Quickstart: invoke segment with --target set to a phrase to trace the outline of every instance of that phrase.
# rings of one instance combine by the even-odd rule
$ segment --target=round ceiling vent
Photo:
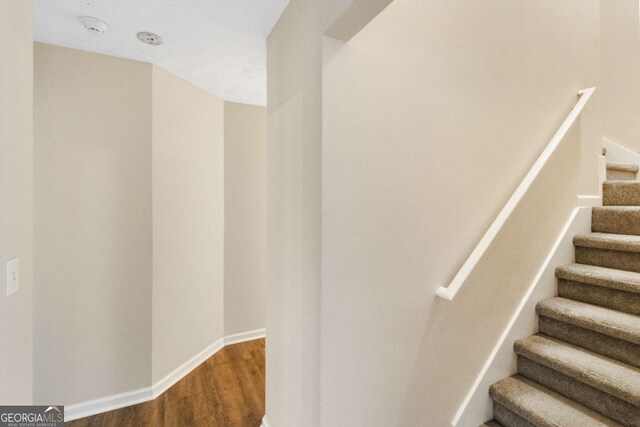
[[[139,32],[137,35],[138,39],[144,43],[145,43],[149,45],[156,46],[161,45],[163,41],[161,37],[156,34],[149,32],[144,31],[146,32]]]
[[[96,18],[87,16],[84,16],[80,18],[81,23],[85,26],[86,29],[92,32],[101,34],[106,32],[109,28],[108,24]]]

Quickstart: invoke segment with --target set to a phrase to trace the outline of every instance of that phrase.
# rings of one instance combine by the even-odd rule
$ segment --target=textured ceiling
[[[287,5],[289,0],[34,0],[34,37],[36,41],[62,46],[153,63],[205,90],[225,100],[250,104],[266,105],[266,38]],[[98,18],[108,23],[110,27],[105,34],[95,34],[85,29],[78,19],[84,15]],[[135,36],[140,31],[150,31],[158,34],[165,40],[161,46],[154,47],[143,44]]]

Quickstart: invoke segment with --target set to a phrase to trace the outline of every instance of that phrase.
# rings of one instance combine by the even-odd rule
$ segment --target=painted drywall
[[[289,0],[249,1],[216,1],[198,0],[185,3],[172,0],[110,0],[106,1],[86,0],[35,0],[34,5],[34,31],[36,41],[153,63],[205,90],[214,95],[230,101],[264,105],[266,100],[266,52],[265,39],[287,4]],[[79,21],[79,17],[89,15],[105,20],[111,26],[107,32],[98,36],[87,30]],[[137,41],[136,34],[141,30],[155,32],[164,38],[164,43],[155,49]]]
[[[600,0],[601,22],[601,50],[602,72],[601,83],[602,95],[603,135],[614,142],[635,151],[640,152],[640,93],[640,3],[636,0]]]
[[[141,388],[150,384],[152,262],[151,137],[151,65],[138,62],[35,43],[35,273],[35,401],[41,404],[55,402],[69,404]]]
[[[592,208],[576,208],[565,225],[564,234],[560,236],[557,245],[549,255],[549,261],[537,280],[530,285],[530,292],[525,295],[521,311],[514,314],[513,323],[504,340],[499,346],[494,358],[489,360],[490,364],[466,406],[460,408],[461,412],[456,427],[477,427],[480,420],[492,420],[493,401],[488,398],[489,386],[517,372],[517,358],[513,348],[513,343],[517,340],[535,334],[538,330],[538,317],[535,311],[536,304],[540,301],[557,296],[557,281],[554,270],[559,266],[574,263],[574,254],[573,237],[579,233],[589,233],[591,229],[591,216]]]
[[[267,116],[267,293],[266,417],[274,427],[319,426],[320,372],[320,297],[321,219],[322,69],[322,34],[349,4],[350,0],[292,0],[267,40]]]
[[[266,173],[266,108],[242,104],[225,102],[224,113],[224,206],[225,210],[224,273],[224,328],[226,336],[265,328],[266,322],[266,190],[267,186]]]
[[[640,164],[640,153],[637,152],[626,147],[624,147],[606,138],[603,138],[602,143],[604,149],[606,149],[606,161],[613,162],[625,163],[630,164]],[[640,177],[636,175],[636,181],[640,181]]]
[[[1,0],[0,5],[0,59],[0,104],[0,192],[2,199],[0,206],[0,341],[2,345],[0,352],[0,404],[31,404],[33,396],[32,388],[33,366],[32,362],[33,338],[33,114],[33,67],[32,0],[17,1]],[[6,297],[5,263],[15,257],[20,257],[20,290],[10,297]]]
[[[322,426],[448,426],[497,340],[535,276],[575,204],[576,193],[597,194],[598,138],[589,134],[596,126],[581,121],[552,159],[452,303],[435,298],[436,288],[447,285],[577,101],[577,90],[598,84],[599,1],[523,2],[444,0],[396,0],[347,44],[326,40],[323,76],[322,199],[321,420]],[[582,152],[589,161],[582,165]]]
[[[224,102],[159,68],[144,63],[48,45],[35,44],[35,262],[37,295],[35,299],[35,398],[40,404],[52,401],[73,404],[150,386],[223,337],[224,145]]]
[[[158,67],[153,67],[153,180],[153,383],[158,381],[223,336],[224,176],[224,102],[218,99]]]
[[[325,33],[326,36],[347,42],[372,20],[394,0],[353,0],[348,8],[343,11],[333,24],[329,27]]]

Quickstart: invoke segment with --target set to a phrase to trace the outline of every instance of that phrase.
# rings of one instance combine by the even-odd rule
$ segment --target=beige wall
[[[33,367],[32,363],[33,321],[33,125],[33,81],[32,1],[0,0],[0,194],[2,198],[0,205],[0,344],[0,404],[31,404],[33,395],[32,390]],[[5,262],[15,257],[20,257],[20,290],[10,297],[6,297]]]
[[[436,299],[436,288],[447,285],[577,100],[577,90],[598,84],[599,2],[582,0],[521,2],[446,0],[396,0],[346,45],[327,39],[323,84],[322,275],[322,365],[321,419],[323,427],[368,426],[448,425],[574,207],[576,193],[596,194],[598,138],[588,133],[598,128],[593,124],[580,122],[548,165],[453,302]],[[583,183],[582,166],[590,179]],[[581,151],[588,161],[581,165]]]
[[[40,403],[55,401],[70,404],[150,386],[222,337],[223,328],[224,147],[223,142],[223,102],[159,68],[143,63],[42,44],[35,44],[35,89],[36,109],[35,132],[35,261],[37,292],[35,300],[35,398]]]
[[[35,44],[35,260],[36,282],[35,313],[35,401],[42,404],[53,401],[69,404],[148,386],[151,379],[151,303],[152,281],[151,258],[151,65],[142,63],[42,44]]]
[[[320,422],[320,332],[322,204],[321,195],[322,173],[322,85],[323,35],[346,10],[345,16],[334,29],[340,36],[347,37],[366,22],[359,14],[372,18],[384,7],[385,1],[355,0],[292,0],[267,39],[268,114],[267,128],[267,347],[266,417],[273,427],[304,426],[318,426]]]
[[[603,136],[636,152],[640,152],[640,20],[639,2],[635,0],[600,0],[601,20],[601,50],[602,72],[601,85],[603,104]]]
[[[153,349],[153,381],[156,382],[223,336],[224,176],[224,102],[159,68],[153,67]]]
[[[224,322],[225,336],[265,328],[266,316],[266,152],[266,108],[242,104],[225,102],[224,116],[225,210]]]
[[[336,18],[349,4],[349,0],[292,0],[267,40],[268,97],[267,202],[267,305],[266,416],[273,427],[319,426],[320,372],[320,260],[321,214],[322,74],[322,35]]]

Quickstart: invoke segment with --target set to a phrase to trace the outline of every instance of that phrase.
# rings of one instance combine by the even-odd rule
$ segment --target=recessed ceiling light
[[[87,16],[84,16],[80,18],[81,23],[85,26],[86,29],[92,32],[101,34],[106,32],[109,28],[108,24],[96,18]]]
[[[137,38],[144,43],[148,44],[149,45],[156,46],[161,45],[163,41],[161,37],[156,34],[149,32],[143,31],[145,32],[140,32],[137,34]]]

